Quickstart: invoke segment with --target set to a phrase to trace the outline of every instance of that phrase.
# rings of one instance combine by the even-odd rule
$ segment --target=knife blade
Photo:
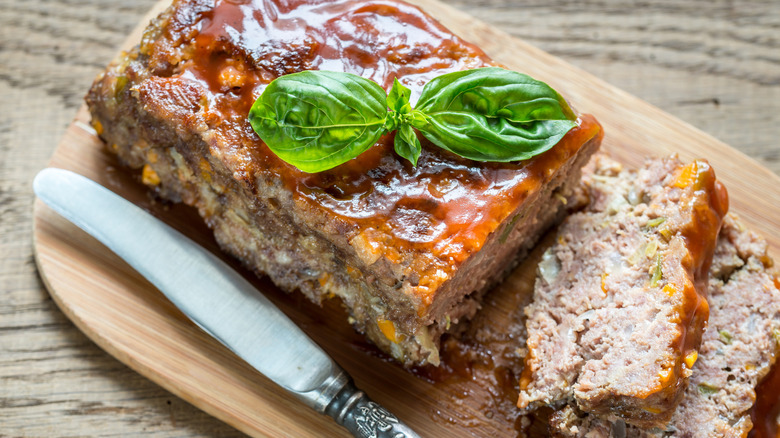
[[[240,275],[214,255],[140,208],[86,177],[61,169],[49,168],[40,172],[33,181],[34,192],[49,207],[108,247],[154,285],[194,323],[274,382],[320,413],[330,416],[357,437],[418,437],[418,435],[391,413],[358,389],[345,371],[271,302]]]

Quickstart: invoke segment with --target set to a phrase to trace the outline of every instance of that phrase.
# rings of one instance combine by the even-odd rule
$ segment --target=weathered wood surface
[[[0,0],[0,223],[0,436],[235,436],[241,434],[159,388],[103,352],[76,329],[57,309],[37,276],[32,255],[31,224],[33,198],[29,181],[43,167],[81,102],[82,95],[97,72],[113,57],[120,43],[154,1],[52,1]],[[700,128],[760,161],[774,172],[780,174],[780,56],[780,4],[774,0],[725,2],[670,0],[655,4],[612,1],[594,2],[480,0],[449,3],[562,58]]]

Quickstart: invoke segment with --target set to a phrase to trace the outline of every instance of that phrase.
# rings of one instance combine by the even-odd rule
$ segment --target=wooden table
[[[31,240],[32,178],[44,165],[73,115],[92,79],[114,55],[119,44],[155,0],[102,0],[65,1],[0,0],[0,436],[240,436],[240,433],[173,396],[104,353],[73,326],[54,305],[36,273]],[[775,0],[670,0],[643,3],[615,0],[572,2],[560,0],[456,0],[452,4],[578,66],[658,106],[752,156],[775,173],[780,173],[780,40],[780,4]]]

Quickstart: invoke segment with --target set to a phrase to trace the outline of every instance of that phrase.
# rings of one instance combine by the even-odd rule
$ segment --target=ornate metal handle
[[[373,401],[363,392],[356,388],[350,376],[339,366],[333,361],[330,373],[318,387],[307,392],[301,392],[291,391],[305,403],[319,412],[330,416],[347,429],[357,438],[421,438],[415,432],[382,406]]]
[[[386,409],[372,400],[363,392],[356,388],[350,379],[327,407],[325,413],[329,415],[351,432],[355,437],[364,438],[420,438],[417,434]]]

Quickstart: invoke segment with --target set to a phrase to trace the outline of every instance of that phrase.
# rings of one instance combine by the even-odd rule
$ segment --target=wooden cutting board
[[[37,201],[34,213],[35,247],[39,269],[49,291],[64,313],[97,344],[126,364],[182,398],[239,429],[253,436],[336,437],[347,435],[330,419],[314,414],[194,326],[152,286],[101,245]],[[320,308],[307,302],[298,294],[286,295],[264,280],[241,271],[355,377],[358,385],[425,436],[515,436],[521,423],[513,409],[513,367],[497,358],[522,345],[521,308],[528,299],[539,250],[487,299],[485,307],[470,331],[488,327],[490,334],[476,355],[467,361],[456,354],[449,356],[467,370],[455,373],[423,373],[423,378],[404,370],[377,352],[351,329],[339,304],[333,301]],[[548,54],[434,0],[412,0],[461,37],[482,47],[494,60],[548,82],[570,100],[579,111],[595,114],[607,132],[603,148],[624,164],[639,165],[645,156],[678,153],[685,161],[698,156],[708,158],[730,191],[731,210],[741,215],[745,223],[768,239],[773,254],[780,254],[780,178],[741,153],[660,110]],[[213,239],[192,208],[156,204],[134,177],[127,175],[104,149],[88,123],[89,115],[83,107],[64,135],[49,165],[69,169],[94,179],[156,215],[214,252],[219,252]],[[137,43],[148,18],[127,39],[126,48]],[[163,1],[150,13],[150,17],[162,10],[169,1]]]

